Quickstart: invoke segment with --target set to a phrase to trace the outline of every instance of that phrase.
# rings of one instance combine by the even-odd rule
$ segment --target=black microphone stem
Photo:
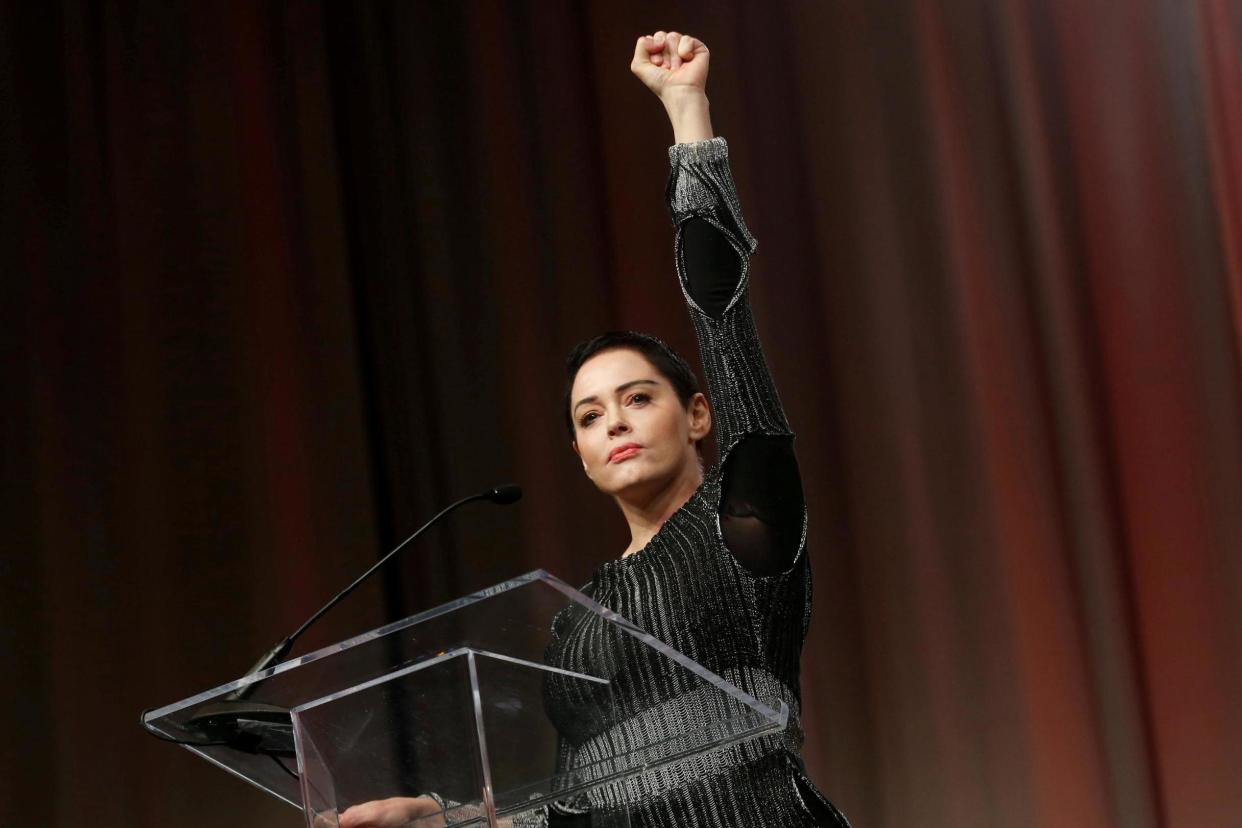
[[[340,593],[309,618],[296,630],[287,639],[291,644],[320,617],[347,596],[398,552],[446,514],[467,503],[488,498],[488,493],[481,493],[466,497],[446,507],[384,556]]]
[[[247,701],[249,695],[265,682],[260,678],[201,708],[184,723],[200,730],[208,739],[199,741],[169,739],[183,744],[198,745],[226,745],[253,753],[270,753],[277,756],[292,756],[289,711],[281,706]],[[295,631],[262,656],[245,676],[250,676],[266,669],[278,662],[289,652],[295,642],[313,623],[347,596],[403,548],[451,511],[469,502],[485,500],[502,505],[513,503],[521,497],[521,488],[511,484],[504,484],[483,492],[463,498],[445,508],[390,551],[310,617]],[[261,728],[244,731],[238,724],[244,720]],[[142,725],[161,738],[166,738],[145,721],[145,710]]]
[[[465,497],[446,507],[390,551],[310,617],[295,631],[266,654],[245,675],[250,675],[263,670],[276,663],[286,655],[300,635],[322,616],[346,597],[398,552],[446,514],[467,503],[478,500],[493,499],[497,490],[493,490]]]

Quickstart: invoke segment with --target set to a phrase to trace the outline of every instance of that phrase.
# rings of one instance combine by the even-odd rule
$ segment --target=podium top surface
[[[146,713],[146,726],[281,799],[321,815],[368,799],[435,791],[481,820],[591,790],[692,755],[708,752],[786,727],[789,706],[779,698],[757,698],[711,672],[547,572],[537,570]],[[622,709],[612,687],[654,670],[671,678],[664,696],[644,710]],[[590,627],[593,641],[609,642],[596,653],[579,654],[573,670],[556,662],[555,638]],[[207,726],[215,712],[240,704],[243,711],[234,723],[254,738],[228,743]]]

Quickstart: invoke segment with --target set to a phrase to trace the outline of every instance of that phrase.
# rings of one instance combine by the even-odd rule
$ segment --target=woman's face
[[[603,493],[639,501],[658,493],[680,476],[699,469],[695,443],[710,431],[710,415],[704,395],[696,393],[687,407],[682,404],[670,382],[638,351],[621,348],[595,354],[581,366],[573,382],[570,400],[575,437],[574,447],[588,476]]]

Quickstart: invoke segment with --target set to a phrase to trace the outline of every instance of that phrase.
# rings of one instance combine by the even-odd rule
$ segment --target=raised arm
[[[698,338],[712,406],[721,477],[720,523],[729,549],[752,573],[773,574],[788,568],[801,548],[805,516],[801,483],[792,448],[792,435],[760,346],[748,300],[750,258],[757,246],[744,220],[729,165],[727,142],[713,134],[705,87],[710,54],[702,41],[675,33],[659,33],[638,40],[632,70],[661,100],[669,117],[677,143],[669,149],[670,173],[666,195],[676,234],[674,247],[676,268]]]

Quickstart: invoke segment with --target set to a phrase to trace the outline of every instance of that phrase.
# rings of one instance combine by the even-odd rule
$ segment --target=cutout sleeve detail
[[[775,574],[791,566],[803,544],[805,506],[788,423],[762,351],[749,304],[750,257],[758,247],[745,222],[729,166],[727,142],[721,136],[704,142],[674,145],[669,151],[671,170],[665,194],[676,233],[674,247],[676,268],[698,339],[712,409],[721,478],[721,499],[717,508],[726,545],[737,560],[754,574]]]

